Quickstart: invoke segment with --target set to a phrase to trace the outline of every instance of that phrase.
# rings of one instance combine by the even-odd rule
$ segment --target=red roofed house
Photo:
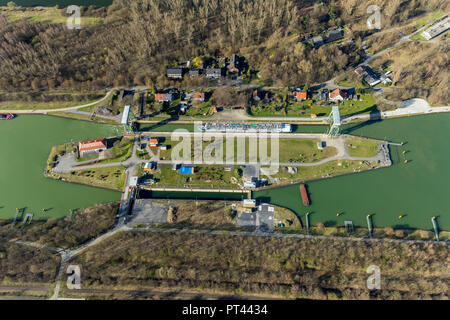
[[[334,101],[341,100],[345,100],[347,97],[347,92],[342,90],[338,88],[329,93],[329,99]]]
[[[103,151],[107,149],[107,142],[105,138],[101,138],[103,139],[98,139],[92,140],[82,141],[78,143],[78,146],[80,157],[84,157],[84,156]]]
[[[155,93],[155,101],[160,102],[172,102],[173,100],[173,95],[169,93]]]
[[[307,99],[307,92],[305,91],[294,91],[293,94],[297,101],[302,101]]]
[[[194,100],[198,100],[204,102],[206,97],[206,94],[203,92],[194,92],[193,97]]]
[[[157,146],[159,142],[158,138],[151,138],[150,137],[149,142],[150,147],[157,147]]]

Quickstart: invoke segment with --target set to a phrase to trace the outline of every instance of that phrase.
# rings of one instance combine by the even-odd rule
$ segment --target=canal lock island
[[[450,125],[448,98],[448,11],[436,1],[433,8],[425,6],[414,19],[397,22],[381,31],[366,31],[367,25],[351,22],[342,3],[304,6],[285,0],[278,10],[282,12],[292,5],[314,17],[340,15],[341,23],[327,21],[318,31],[304,21],[293,37],[287,20],[278,41],[275,34],[239,49],[232,34],[223,37],[228,46],[192,48],[190,53],[177,49],[170,54],[153,47],[135,47],[135,55],[158,52],[135,66],[119,53],[105,52],[103,56],[80,51],[84,59],[72,58],[81,69],[75,74],[63,60],[53,78],[40,44],[50,42],[44,30],[59,34],[66,18],[65,8],[0,6],[0,85],[6,89],[0,91],[0,141],[3,147],[1,184],[0,217],[0,295],[57,299],[105,299],[166,298],[172,292],[175,299],[267,298],[360,299],[448,299],[450,222],[448,190],[448,132]],[[42,60],[27,72],[28,79],[13,79],[12,57],[8,50],[8,28],[26,30],[32,44],[27,49]],[[124,32],[143,32],[121,20],[120,0],[103,6],[84,8],[81,28],[101,33],[112,22],[121,23]],[[363,286],[368,265],[389,264],[392,282],[389,290],[367,290]],[[335,267],[357,269],[355,279],[343,272],[348,284],[331,283],[328,289],[319,276]],[[82,264],[86,277],[82,282],[82,290],[66,287],[67,267]],[[396,284],[398,271],[416,262],[416,271],[408,271],[407,283],[414,283],[412,290]],[[419,68],[423,78],[411,89],[408,75]],[[438,68],[420,69],[427,58],[442,66]],[[18,270],[13,267],[23,257],[32,257]],[[415,280],[422,272],[431,275],[418,285]],[[128,277],[116,275],[122,268],[131,270]],[[113,68],[111,72],[97,67],[96,63]],[[223,277],[216,275],[216,263],[223,271]],[[403,259],[391,262],[396,251]],[[332,67],[322,66],[327,56]],[[126,257],[127,250],[134,250],[134,257]],[[104,33],[106,38],[117,46],[122,46]],[[314,280],[307,282],[306,268]],[[134,17],[152,25],[144,16]],[[105,275],[98,274],[97,269],[105,268]],[[22,43],[18,34],[13,40]]]

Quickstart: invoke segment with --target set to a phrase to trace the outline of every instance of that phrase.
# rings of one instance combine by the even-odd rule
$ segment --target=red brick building
[[[107,149],[107,140],[104,138],[100,139],[96,139],[92,140],[82,141],[78,143],[78,148],[80,157],[91,155],[95,153],[103,151]]]

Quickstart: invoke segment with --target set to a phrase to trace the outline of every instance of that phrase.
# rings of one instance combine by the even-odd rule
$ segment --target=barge
[[[10,120],[14,118],[15,116],[13,114],[9,113],[8,114],[0,113],[0,120]]]
[[[303,203],[303,205],[308,206],[310,205],[310,202],[305,185],[306,184],[300,184],[300,191]]]

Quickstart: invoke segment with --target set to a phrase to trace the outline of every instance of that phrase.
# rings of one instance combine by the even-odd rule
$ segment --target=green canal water
[[[302,220],[307,211],[311,212],[310,219],[313,224],[321,222],[327,225],[342,225],[344,220],[352,220],[355,225],[366,226],[365,216],[372,213],[374,225],[379,227],[388,226],[407,227],[431,229],[431,216],[437,216],[440,229],[450,230],[450,182],[450,145],[448,141],[450,129],[450,114],[436,114],[349,125],[343,128],[345,133],[398,142],[406,142],[402,147],[391,146],[391,153],[394,163],[392,167],[307,183],[312,205],[304,208],[300,197],[299,186],[295,185],[262,191],[254,194],[254,198],[292,209]],[[115,135],[116,131],[113,127],[72,120],[41,116],[19,116],[16,120],[0,121],[0,141],[2,148],[0,160],[0,218],[13,217],[16,207],[27,207],[27,212],[35,212],[38,218],[65,216],[70,208],[82,208],[101,202],[106,202],[119,199],[120,194],[116,192],[46,179],[41,175],[51,146],[69,141]],[[156,193],[152,197],[163,198],[212,198],[216,199],[242,197],[235,195],[216,194]],[[161,127],[149,126],[145,129],[152,131],[167,131],[181,127],[171,124]],[[296,132],[324,132],[327,128],[321,127],[298,127]],[[45,215],[41,213],[42,208],[54,208]],[[404,157],[409,160],[407,164],[403,163]],[[337,218],[336,212],[344,213]],[[406,216],[398,221],[399,215]],[[402,156],[402,151],[407,151],[406,155]]]
[[[27,116],[19,116],[14,120],[0,121],[0,219],[14,217],[16,208],[26,207],[26,213],[35,213],[35,219],[45,219],[51,217],[61,217],[68,214],[69,209],[85,208],[95,204],[120,200],[120,193],[112,191],[59,181],[43,178],[43,172],[51,146],[58,144],[62,144],[72,139],[74,141],[116,135],[116,130],[109,126],[47,116],[29,115]],[[51,209],[46,213],[41,212],[43,208]]]
[[[374,226],[390,226],[432,229],[431,216],[437,216],[440,229],[450,230],[450,168],[449,164],[450,154],[450,114],[434,114],[351,125],[344,127],[344,131],[350,134],[407,143],[402,147],[390,146],[394,165],[388,168],[381,169],[312,182],[307,184],[312,206],[307,207],[303,206],[298,185],[263,191],[255,193],[255,198],[292,209],[303,219],[306,212],[311,212],[310,220],[313,224],[320,222],[330,225],[343,225],[344,220],[352,220],[355,225],[366,226],[365,218],[368,213],[373,214]],[[408,161],[407,165],[403,163],[404,156]],[[344,213],[337,218],[336,212]],[[406,216],[399,221],[398,215]],[[406,155],[402,156],[402,151],[407,151]]]
[[[310,220],[313,224],[321,222],[327,225],[343,225],[344,220],[352,220],[356,226],[366,226],[366,214],[371,213],[374,225],[379,227],[388,226],[432,229],[430,218],[437,215],[439,227],[444,230],[450,230],[450,149],[449,136],[450,128],[450,114],[446,113],[345,125],[342,129],[344,133],[397,142],[405,142],[404,147],[390,146],[391,156],[394,162],[392,167],[338,177],[307,183],[312,206],[304,207],[302,203],[298,184],[291,186],[257,192],[253,195],[256,199],[292,209],[303,221],[306,212],[311,212]],[[140,130],[158,132],[179,129],[194,130],[192,125],[165,124],[161,125],[143,124]],[[317,126],[294,126],[294,133],[326,133],[327,127]],[[185,198],[186,194],[182,195],[177,193],[169,196]],[[397,219],[399,215],[405,216],[401,220]],[[157,194],[164,198],[169,195]],[[341,213],[340,217],[335,216],[337,212]],[[402,156],[402,151],[406,151],[406,155]],[[408,160],[407,164],[403,163],[404,159]]]

